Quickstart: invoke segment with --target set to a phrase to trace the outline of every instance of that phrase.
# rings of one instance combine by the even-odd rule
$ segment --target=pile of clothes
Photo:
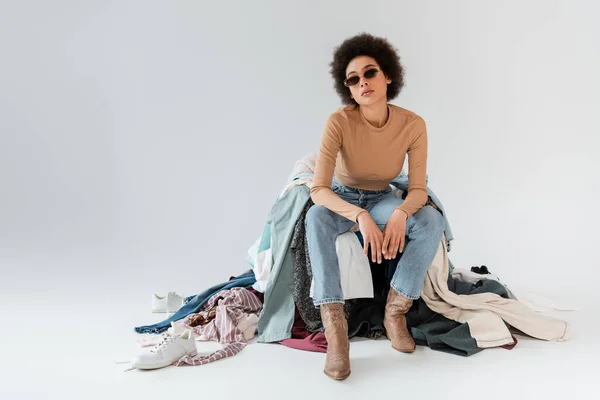
[[[184,355],[174,365],[197,365],[238,354],[257,331],[259,343],[277,343],[301,350],[326,352],[327,346],[319,311],[313,304],[311,297],[312,277],[303,222],[308,210],[313,204],[309,195],[316,156],[313,152],[297,161],[287,183],[272,206],[261,235],[249,249],[246,259],[250,270],[185,299],[184,304],[173,316],[157,324],[134,328],[137,333],[166,334],[191,328],[197,340],[215,340],[226,347],[208,356]],[[511,349],[518,343],[513,333],[521,333],[543,340],[566,340],[569,336],[569,326],[565,321],[540,314],[520,300],[484,266],[469,270],[454,268],[448,257],[453,236],[444,207],[429,187],[429,201],[444,217],[446,227],[439,249],[427,274],[421,296],[406,315],[408,327],[417,344],[436,350],[468,357],[486,348],[501,347]],[[385,337],[383,319],[389,284],[401,255],[392,260],[383,260],[381,265],[368,260],[362,250],[362,236],[356,227],[337,238],[336,250],[345,267],[340,269],[350,338],[360,336],[375,339]],[[390,184],[397,196],[404,196],[408,188],[408,176],[402,172]]]

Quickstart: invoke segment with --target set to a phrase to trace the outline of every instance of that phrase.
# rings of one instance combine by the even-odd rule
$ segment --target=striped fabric
[[[216,310],[216,317],[207,324],[193,327],[188,324],[195,314],[186,317],[182,322],[198,336],[198,340],[217,341],[226,346],[207,356],[184,356],[175,363],[176,366],[189,365],[201,365],[238,354],[246,346],[247,342],[242,331],[237,328],[238,321],[248,314],[261,312],[262,303],[254,294],[244,288],[232,288],[218,293],[211,298],[199,313],[205,318],[211,311]]]

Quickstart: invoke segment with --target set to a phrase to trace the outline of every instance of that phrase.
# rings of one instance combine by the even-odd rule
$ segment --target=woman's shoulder
[[[347,130],[349,126],[357,123],[360,117],[356,108],[351,105],[349,106],[344,106],[337,109],[328,116],[326,123],[327,129],[332,129],[339,132],[343,132]]]
[[[395,113],[397,115],[399,115],[405,118],[410,121],[414,121],[418,120],[423,121],[423,118],[415,112],[399,106],[393,104],[389,104],[391,111]]]
[[[421,132],[426,132],[427,128],[425,120],[421,116],[414,112],[410,110],[394,105],[390,104],[391,109],[395,116],[395,125],[400,127],[403,129],[408,129],[411,131],[416,133]]]
[[[357,106],[352,105],[348,105],[340,107],[330,114],[328,119],[331,121],[336,122],[348,121],[354,119],[358,115],[359,115]]]

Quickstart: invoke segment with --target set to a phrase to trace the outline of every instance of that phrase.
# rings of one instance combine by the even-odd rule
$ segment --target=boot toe
[[[342,355],[330,355],[326,357],[326,365],[324,369],[325,374],[334,379],[338,380],[342,380],[347,378],[350,374],[350,361],[348,356]]]
[[[404,343],[396,344],[392,343],[392,348],[393,348],[398,351],[404,353],[413,353],[417,347],[413,344],[408,343]]]

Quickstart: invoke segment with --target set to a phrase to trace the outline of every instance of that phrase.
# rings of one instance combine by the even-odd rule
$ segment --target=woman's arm
[[[415,122],[413,130],[414,136],[407,152],[408,156],[408,192],[404,202],[396,208],[398,208],[407,214],[407,219],[422,208],[427,201],[428,197],[427,185],[426,181],[427,171],[428,142],[426,126],[424,120],[419,117]]]
[[[342,199],[335,193],[331,189],[331,185],[338,153],[342,145],[342,130],[339,124],[330,117],[327,122],[322,137],[319,150],[317,156],[313,181],[310,193],[312,201],[316,204],[321,205],[334,212],[356,222],[358,215],[365,210]]]

